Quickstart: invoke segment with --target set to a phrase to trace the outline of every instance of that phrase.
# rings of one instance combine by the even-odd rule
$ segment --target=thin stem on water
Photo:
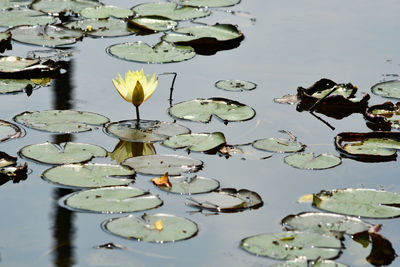
[[[139,129],[140,121],[139,106],[135,106],[136,110],[136,128]]]

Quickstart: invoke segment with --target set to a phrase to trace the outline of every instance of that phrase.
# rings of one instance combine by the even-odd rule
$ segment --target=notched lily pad
[[[109,119],[101,115],[94,113],[81,111],[67,110],[47,110],[43,111],[27,111],[15,116],[14,119],[17,122],[27,127],[39,130],[51,132],[66,133],[72,133],[89,131],[105,124],[110,121]]]
[[[174,149],[185,148],[187,147],[189,151],[204,152],[209,152],[216,151],[218,147],[226,143],[225,137],[223,133],[219,132],[215,132],[213,133],[197,133],[183,134],[172,136],[166,139],[162,144],[169,147]]]
[[[219,188],[220,183],[216,180],[211,178],[201,177],[196,175],[191,177],[181,176],[171,176],[173,177],[167,175],[168,183],[169,181],[170,186],[161,185],[157,185],[158,188],[165,191],[173,193],[189,195],[193,194],[206,193],[210,192]]]
[[[391,80],[393,81],[388,81],[376,84],[371,88],[371,92],[376,95],[384,97],[400,99],[400,80]]]
[[[47,180],[53,183],[70,187],[85,188],[93,188],[109,186],[127,185],[133,182],[133,175],[136,173],[133,169],[127,166],[104,164],[87,163],[85,164],[71,164],[63,165],[51,168],[42,173],[42,177]]]
[[[8,50],[12,49],[11,42],[11,34],[8,32],[0,32],[0,53],[2,53],[6,50]]]
[[[158,214],[145,214],[139,218],[129,214],[129,216],[111,219],[103,223],[103,228],[107,231],[113,234],[126,238],[146,242],[154,242],[158,243],[173,242],[188,239],[196,235],[198,231],[197,225],[192,221],[182,217],[166,214],[156,213]],[[160,230],[155,227],[156,222],[160,221],[162,222],[163,228]]]
[[[38,11],[27,9],[16,9],[12,10],[0,11],[0,27],[11,27],[23,25],[41,25],[52,24],[56,22],[56,19],[53,17]]]
[[[333,155],[325,153],[318,155],[316,158],[313,153],[294,153],[296,154],[289,155],[284,158],[284,162],[293,167],[302,169],[315,170],[319,170],[331,168],[335,167],[341,164],[341,159]]]
[[[12,123],[2,120],[0,120],[0,142],[2,142],[10,139],[19,138],[23,136],[22,130],[16,125]]]
[[[91,7],[85,8],[79,11],[79,14],[84,17],[91,19],[105,19],[111,17],[120,18],[122,19],[127,18],[134,15],[134,12],[131,10],[114,6],[110,5],[103,5],[101,6]]]
[[[70,22],[64,25],[70,29],[83,31],[87,35],[93,37],[111,37],[124,36],[134,34],[138,31],[128,26],[127,22],[121,19],[113,19],[88,19]]]
[[[188,157],[175,155],[151,155],[147,156],[142,156],[130,158],[124,161],[123,164],[134,168],[136,172],[144,174],[161,175],[165,174],[167,172],[171,175],[181,175],[181,173],[196,172],[202,168],[203,162],[199,160]]]
[[[102,4],[96,0],[35,0],[31,6],[32,9],[37,10],[54,15],[61,15],[67,13],[77,14],[81,10],[85,8],[92,7],[96,7]]]
[[[391,102],[386,102],[379,105],[374,105],[366,109],[364,116],[368,121],[367,126],[375,131],[389,131],[393,128],[394,129],[400,129],[400,102],[394,104]]]
[[[34,144],[23,147],[19,152],[19,154],[25,157],[36,161],[41,163],[52,164],[64,164],[79,163],[88,161],[95,157],[104,157],[107,155],[107,151],[103,148],[96,145],[81,143],[77,143],[69,142],[57,145],[48,142],[46,143],[38,144]]]
[[[64,203],[67,207],[74,210],[90,212],[111,213],[121,213],[141,211],[157,208],[163,204],[162,200],[157,196],[154,195],[149,192],[134,187],[124,186],[116,186],[112,187],[106,187],[80,191],[70,194],[65,198]]]
[[[248,91],[256,89],[257,85],[255,83],[247,81],[241,80],[220,80],[215,83],[215,85],[216,87],[223,90],[230,91]]]
[[[255,115],[255,110],[250,107],[239,102],[223,98],[212,98],[206,99],[198,98],[196,99],[176,104],[169,108],[169,114],[174,117],[181,119],[194,121],[205,122],[210,122],[212,115],[215,115],[226,123],[236,121],[244,121],[252,119]]]
[[[171,0],[169,1],[174,2],[180,5],[186,6],[203,7],[221,7],[232,6],[237,4],[240,3],[240,0]]]
[[[266,138],[257,140],[252,143],[253,147],[257,148],[258,149],[264,150],[272,152],[284,153],[293,152],[298,152],[303,151],[306,147],[307,146],[301,143],[296,140],[296,139],[298,139],[288,132],[290,137],[290,139],[284,138]]]
[[[139,29],[143,31],[150,31],[154,32],[167,31],[172,29],[178,25],[177,21],[167,19],[162,17],[154,16],[142,16],[133,18],[127,20],[130,26]]]

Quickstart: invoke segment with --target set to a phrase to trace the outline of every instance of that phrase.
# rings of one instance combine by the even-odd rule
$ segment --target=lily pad
[[[242,211],[248,209],[256,209],[262,206],[263,202],[260,196],[255,192],[244,189],[237,190],[233,188],[222,188],[221,190],[215,191],[203,196],[199,196],[195,198],[192,197],[188,198],[188,202],[185,204],[196,208],[209,210],[217,212],[235,212]]]
[[[228,145],[228,144],[219,148],[219,152],[218,150],[219,155],[223,156],[227,158],[231,157],[232,156],[237,156],[244,160],[250,159],[255,160],[263,160],[272,157],[273,153],[268,153],[255,148],[250,144],[236,145]]]
[[[304,150],[306,146],[306,145],[303,144],[292,139],[280,138],[266,138],[264,139],[260,139],[253,142],[252,144],[255,148],[268,151],[282,153],[294,152],[298,152]]]
[[[119,18],[123,19],[134,15],[134,12],[131,10],[114,6],[110,5],[104,5],[100,6],[92,7],[85,8],[79,11],[79,14],[84,17],[92,19],[103,19],[111,17]]]
[[[206,99],[198,98],[196,99],[176,104],[169,108],[169,114],[174,117],[181,119],[194,121],[205,122],[209,122],[213,114],[225,122],[243,121],[252,119],[255,115],[255,111],[250,107],[238,102],[231,100],[223,98],[212,98]]]
[[[371,88],[371,92],[376,95],[384,97],[400,99],[400,80],[391,80],[393,81],[388,81],[376,84]]]
[[[9,155],[8,154],[4,152],[0,152],[0,168],[8,167],[9,166],[16,165],[17,161],[17,158]]]
[[[210,11],[206,9],[202,9],[191,7],[184,6],[179,8],[176,3],[164,2],[154,2],[148,3],[140,4],[132,8],[134,12],[142,16],[158,16],[167,18],[173,20],[188,20],[203,17],[210,15]]]
[[[32,90],[35,85],[36,84],[31,81],[26,79],[19,80],[13,79],[0,79],[0,94],[16,93],[23,92],[26,90]]]
[[[33,59],[31,58],[24,58],[12,56],[1,56],[0,59],[0,72],[5,73],[11,73],[23,71],[23,70],[39,63],[40,63],[40,59],[38,58]]]
[[[393,128],[394,129],[400,129],[400,102],[394,104],[391,102],[385,102],[385,103],[368,107],[365,112],[364,117],[370,122],[366,125],[376,131],[389,131]]]
[[[113,187],[108,187],[79,191],[68,195],[64,202],[66,206],[74,210],[83,211],[107,213],[120,213],[142,211],[157,208],[163,204],[162,200],[158,197],[148,192],[134,187],[122,186],[117,186]]]
[[[155,32],[163,31],[167,31],[172,29],[178,25],[177,21],[167,19],[162,17],[152,16],[140,16],[142,17],[137,17],[129,19],[128,18],[128,23],[132,26],[139,29],[147,31],[157,31]]]
[[[318,155],[316,158],[313,153],[295,153],[284,158],[285,163],[293,167],[302,169],[317,170],[332,168],[337,166],[341,164],[341,159],[333,155],[325,153]]]
[[[0,142],[15,138],[18,138],[22,136],[22,132],[20,128],[16,125],[12,123],[2,120],[0,120]]]
[[[65,133],[69,133],[82,132],[89,131],[99,126],[103,125],[109,121],[109,119],[101,115],[94,113],[81,111],[67,110],[46,110],[44,111],[35,111],[31,112],[27,111],[15,116],[14,119],[17,122],[22,124],[27,127],[39,130],[51,132]]]
[[[183,148],[188,147],[189,151],[205,152],[213,150],[226,143],[225,137],[223,133],[219,132],[212,133],[199,133],[183,134],[172,136],[166,139],[162,144],[171,148],[177,149],[178,148]]]
[[[215,86],[220,89],[222,89],[228,91],[248,91],[256,89],[257,85],[254,83],[248,81],[240,80],[220,80],[215,83]]]
[[[290,231],[292,232],[284,232],[263,234],[247,237],[241,241],[240,247],[252,254],[259,256],[265,256],[276,259],[294,259],[300,256],[304,256],[309,260],[314,260],[318,258],[329,259],[337,257],[340,254],[342,247],[341,241],[334,237],[330,236],[307,232]]]
[[[119,142],[111,153],[108,153],[108,156],[118,164],[129,158],[133,157],[149,155],[153,155],[157,153],[153,144],[154,143],[135,142],[131,142],[123,140],[120,140]]]
[[[77,143],[69,142],[62,144],[58,145],[46,142],[47,143],[29,145],[22,148],[19,152],[22,156],[36,161],[41,163],[52,164],[62,164],[79,163],[88,161],[95,157],[104,157],[107,155],[107,151],[103,148],[95,145],[82,143]]]
[[[193,58],[196,54],[193,48],[188,46],[177,46],[173,44],[163,41],[152,47],[141,41],[137,41],[139,42],[135,42],[116,44],[108,47],[107,50],[108,53],[118,58],[126,60],[133,61],[148,63],[167,63],[184,61]]]
[[[138,31],[129,27],[128,26],[127,22],[121,19],[84,19],[86,20],[73,21],[64,25],[68,28],[71,29],[84,31],[88,35],[94,37],[111,37],[124,36],[133,34]]]
[[[0,3],[0,10],[4,10],[14,8],[21,7],[25,7],[29,5],[30,5],[32,0],[2,0]]]
[[[48,60],[42,64],[40,58],[24,58],[12,56],[0,56],[0,77],[8,79],[15,78],[21,78],[48,77],[58,72],[61,66],[52,60]]]
[[[338,232],[342,232],[349,235],[353,235],[362,232],[368,231],[373,225],[363,221],[358,218],[336,214],[316,212],[306,212],[295,215],[290,215],[285,217],[281,222],[286,230],[297,231],[310,232],[322,234],[328,234]]]
[[[6,50],[10,50],[12,48],[11,43],[11,34],[8,32],[0,32],[0,53],[2,53]]]
[[[55,15],[59,15],[63,13],[77,13],[81,10],[85,8],[92,7],[96,7],[102,4],[95,0],[35,0],[31,6],[32,9]]]
[[[203,7],[219,7],[232,6],[237,4],[240,3],[240,0],[171,0],[169,1],[174,2],[180,5],[186,6]]]
[[[154,242],[158,243],[173,242],[188,239],[196,235],[198,231],[197,225],[192,221],[185,218],[167,214],[156,213],[158,214],[145,214],[139,218],[129,214],[129,216],[111,219],[107,221],[103,224],[105,230],[113,234],[130,239],[134,239],[145,242]],[[159,230],[154,225],[157,221],[161,221],[163,225],[163,229]]]
[[[173,193],[190,195],[192,194],[207,193],[217,189],[220,185],[218,181],[214,179],[210,178],[196,176],[190,177],[181,176],[167,177],[171,185],[170,187],[166,186],[161,186],[157,185],[158,188],[165,191]]]
[[[9,29],[12,35],[12,39],[19,42],[24,43],[48,47],[56,47],[74,44],[75,43],[83,38],[83,35],[81,31],[68,29],[63,27],[51,25],[44,25],[26,26],[19,26]]]
[[[175,155],[150,155],[148,156],[142,156],[130,158],[124,161],[123,164],[134,168],[136,172],[144,174],[161,175],[165,174],[167,172],[171,175],[179,175],[182,173],[191,172],[195,172],[202,168],[203,162],[199,160],[188,157]]]
[[[134,170],[127,166],[104,164],[85,163],[87,164],[71,164],[63,165],[51,168],[42,173],[42,177],[47,180],[53,183],[70,187],[87,188],[93,188],[109,186],[127,185],[133,182],[132,176],[136,173]]]
[[[325,260],[320,258],[318,259],[317,259],[313,262],[312,263],[311,267],[348,267],[348,265],[343,264],[330,260]]]
[[[342,189],[327,191],[322,191],[318,194],[314,194],[313,201],[313,205],[320,209],[342,214],[372,218],[391,218],[400,216],[400,210],[399,206],[400,200],[400,195],[393,193],[379,190],[369,189],[356,189],[350,188],[348,189]]]
[[[124,121],[114,122],[109,124],[106,128],[106,132],[123,140],[129,141],[150,142],[162,141],[171,136],[188,133],[191,131],[187,128],[178,124],[166,122],[149,120],[140,120],[139,129],[136,126],[136,120],[126,120]]]
[[[292,260],[288,260],[281,263],[274,264],[268,267],[308,267],[308,262],[306,257],[302,256],[298,257],[296,257]]]
[[[0,27],[11,27],[23,25],[41,25],[52,24],[56,22],[56,19],[53,17],[38,11],[27,9],[16,9],[14,10],[8,10],[0,12]]]

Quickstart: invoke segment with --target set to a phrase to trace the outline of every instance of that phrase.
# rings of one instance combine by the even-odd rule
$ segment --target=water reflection
[[[149,155],[153,155],[157,153],[153,144],[154,143],[132,142],[126,141],[121,139],[114,149],[113,152],[109,153],[109,157],[118,164],[119,164],[123,161],[128,158],[139,156]]]

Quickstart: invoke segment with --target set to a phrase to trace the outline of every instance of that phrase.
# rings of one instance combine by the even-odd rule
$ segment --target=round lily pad
[[[138,31],[129,27],[128,26],[127,22],[121,19],[109,19],[87,19],[83,20],[75,21],[65,24],[66,27],[70,29],[77,29],[83,31],[88,35],[94,37],[109,37],[124,36],[133,34]]]
[[[136,120],[126,120],[124,121],[114,122],[109,124],[106,128],[106,132],[123,140],[131,141],[148,142],[153,142],[165,140],[167,138],[175,135],[188,133],[191,131],[185,127],[175,123],[163,122],[159,121],[147,120],[140,120],[139,128],[136,127]]]
[[[285,163],[291,166],[302,169],[317,170],[332,168],[341,164],[341,159],[333,155],[324,153],[319,155],[316,158],[313,153],[295,153],[284,158]]]
[[[202,9],[191,7],[186,6],[180,7],[175,3],[165,2],[154,2],[148,3],[140,4],[132,8],[134,12],[142,16],[158,16],[167,18],[173,20],[188,20],[203,17],[210,15],[210,11],[206,9]]]
[[[18,72],[20,72],[26,69],[39,63],[40,63],[40,59],[38,58],[33,59],[29,58],[24,58],[12,56],[1,56],[0,59],[0,72],[3,73],[8,74]]]
[[[152,47],[141,41],[137,41],[139,42],[135,42],[116,44],[111,46],[107,48],[107,52],[112,55],[118,58],[126,60],[133,61],[148,63],[167,63],[184,61],[193,58],[196,54],[193,48],[188,46],[177,46],[171,43],[163,41]]]
[[[385,157],[394,155],[400,148],[400,141],[390,139],[382,138],[367,138],[360,142],[349,143],[344,145],[344,150],[348,153],[354,155],[363,155],[380,156]]]
[[[11,29],[10,30],[13,40],[23,43],[48,47],[57,47],[66,45],[70,45],[75,43],[83,38],[82,32],[78,30],[73,30],[63,27],[51,25],[44,25],[26,26],[18,26]]]
[[[259,149],[274,152],[284,153],[291,152],[298,152],[304,150],[306,146],[301,143],[291,139],[279,138],[264,138],[266,139],[262,139],[254,141],[252,145],[256,148]]]
[[[147,156],[142,156],[130,158],[124,161],[123,164],[134,168],[136,172],[146,174],[158,175],[162,175],[167,172],[171,175],[179,175],[182,173],[191,172],[195,172],[202,168],[203,162],[199,160],[188,157],[175,155],[149,155]]]
[[[241,121],[249,120],[255,116],[255,111],[250,107],[238,102],[231,100],[223,98],[213,98],[205,99],[200,98],[189,101],[183,102],[176,104],[169,108],[169,114],[174,117],[181,119],[194,121],[205,122],[209,122],[213,114],[218,117],[222,120],[226,122]]]
[[[157,213],[159,214],[145,214],[139,218],[129,214],[129,216],[111,219],[107,221],[103,224],[105,230],[113,234],[130,239],[134,239],[145,242],[154,242],[158,243],[173,242],[187,239],[196,235],[198,231],[197,225],[192,221],[185,218],[167,214]],[[157,221],[161,221],[163,226],[161,230],[157,229],[154,225]]]
[[[134,15],[134,12],[131,10],[114,6],[110,5],[104,5],[100,6],[92,7],[85,8],[79,11],[79,14],[84,17],[92,19],[103,19],[111,17],[119,18],[123,19]]]
[[[177,148],[183,148],[188,147],[189,151],[206,152],[215,149],[221,145],[226,143],[225,137],[223,133],[219,132],[215,132],[213,133],[199,133],[183,134],[172,136],[166,139],[162,144],[169,147],[176,149]]]
[[[173,193],[190,195],[193,194],[205,193],[210,192],[217,189],[220,185],[218,181],[211,178],[201,177],[197,176],[189,177],[181,176],[167,177],[171,185],[170,187],[157,185],[157,187],[165,191]]]
[[[343,189],[327,191],[322,191],[318,194],[314,194],[313,201],[313,205],[321,209],[341,214],[365,217],[374,218],[391,218],[400,216],[400,210],[399,206],[400,200],[400,195],[398,194],[379,190],[369,189],[356,189],[351,188],[347,189]]]
[[[240,3],[240,0],[171,0],[169,1],[174,2],[180,5],[186,6],[203,7],[219,7],[232,6],[237,4]]]
[[[376,95],[384,97],[400,99],[400,80],[391,80],[393,81],[388,81],[376,84],[371,88],[371,92]]]
[[[108,153],[108,156],[118,164],[119,164],[128,158],[147,155],[152,155],[156,154],[156,151],[154,146],[153,143],[135,142],[131,142],[123,140],[120,140],[118,144],[117,144],[112,152]]]
[[[140,16],[142,17],[137,17],[130,19],[128,19],[128,23],[132,26],[146,31],[167,31],[172,29],[178,25],[177,21],[167,19],[162,17],[152,16]]]
[[[2,142],[8,140],[12,138],[18,138],[22,136],[22,133],[20,128],[16,125],[6,121],[0,120],[0,142]]]
[[[318,234],[316,233],[292,231],[288,232],[283,232],[257,235],[248,237],[241,241],[240,247],[252,254],[259,256],[265,256],[276,259],[293,259],[300,256],[304,256],[309,260],[314,260],[318,258],[329,259],[337,257],[340,254],[342,247],[341,241],[332,236]]]
[[[117,186],[113,187],[108,187],[79,191],[68,195],[64,202],[67,207],[74,210],[83,211],[107,213],[120,213],[142,211],[157,208],[163,204],[162,200],[158,197],[140,189],[134,187],[122,186]]]
[[[32,9],[55,15],[59,15],[61,13],[68,13],[66,12],[76,13],[85,8],[92,7],[96,7],[102,4],[96,0],[36,0],[31,5]]]
[[[104,164],[85,163],[87,164],[72,164],[62,165],[48,169],[42,175],[43,178],[53,183],[70,187],[87,188],[94,188],[108,186],[128,185],[133,181],[132,177],[135,173],[134,170],[127,166]]]
[[[56,19],[53,17],[38,11],[27,9],[17,9],[13,10],[0,11],[0,27],[12,27],[22,25],[41,25],[52,24],[56,22]]]
[[[35,111],[31,112],[27,111],[15,116],[14,119],[15,121],[24,125],[30,128],[51,132],[66,133],[71,133],[88,131],[103,125],[109,121],[109,119],[101,115],[95,113],[79,111],[67,110],[47,110],[43,111]]]
[[[24,147],[18,152],[23,156],[41,163],[54,164],[63,164],[78,163],[85,162],[90,160],[94,157],[104,157],[107,155],[107,151],[103,148],[95,145],[82,143],[77,143],[69,142],[59,145],[54,144],[46,142],[48,143],[37,144],[33,144]]]
[[[31,90],[36,85],[32,81],[25,79],[18,80],[14,79],[0,79],[0,94],[16,93],[23,92],[25,91],[23,90]]]
[[[247,91],[256,89],[257,85],[254,83],[248,81],[240,80],[220,80],[215,83],[215,86],[220,89],[222,89],[228,91]]]

